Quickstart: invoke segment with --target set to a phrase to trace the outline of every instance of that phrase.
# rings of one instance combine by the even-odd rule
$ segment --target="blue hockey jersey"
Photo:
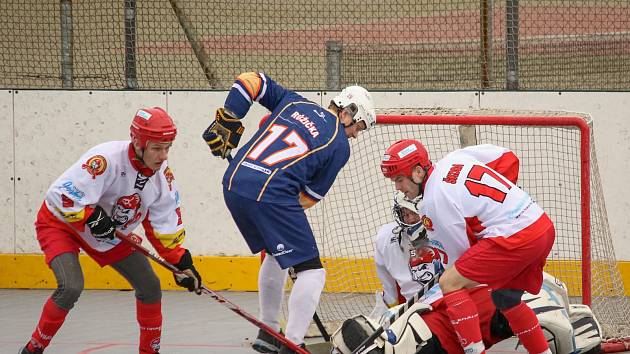
[[[225,188],[244,197],[262,202],[292,204],[297,203],[301,192],[314,201],[322,199],[332,185],[338,173],[348,160],[350,153],[350,146],[342,124],[336,116],[319,105],[308,100],[295,92],[284,88],[262,73],[246,73],[240,75],[232,87],[225,102],[225,108],[239,118],[243,118],[255,100],[271,111],[270,117],[265,121],[251,139],[239,150],[227,169],[223,179]]]

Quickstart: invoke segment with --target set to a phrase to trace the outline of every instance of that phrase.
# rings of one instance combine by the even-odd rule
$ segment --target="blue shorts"
[[[283,269],[299,264],[305,261],[319,257],[319,253],[313,233],[303,209],[296,199],[295,205],[264,203],[245,198],[224,188],[224,196],[225,202],[236,224],[253,254],[258,253],[264,249],[268,255],[272,255]]]

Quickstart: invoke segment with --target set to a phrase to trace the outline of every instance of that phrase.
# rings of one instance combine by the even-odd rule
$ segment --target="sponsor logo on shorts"
[[[281,243],[276,246],[276,248],[277,252],[271,254],[275,257],[291,253],[292,251],[293,253],[293,249],[285,249],[285,245]]]

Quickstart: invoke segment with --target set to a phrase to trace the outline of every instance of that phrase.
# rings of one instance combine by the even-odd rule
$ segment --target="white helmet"
[[[394,203],[392,209],[392,213],[396,222],[398,223],[401,234],[405,235],[414,246],[417,246],[426,240],[426,230],[422,218],[419,218],[417,222],[413,223],[409,223],[404,220],[403,213],[403,208],[419,215],[419,207],[423,197],[417,197],[410,201],[402,192],[398,191],[394,197]]]
[[[355,85],[356,86],[349,86],[343,89],[340,94],[333,98],[332,101],[338,108],[349,108],[353,115],[354,122],[364,121],[366,126],[366,130],[372,128],[376,123],[376,114],[372,98],[369,92],[363,87]]]

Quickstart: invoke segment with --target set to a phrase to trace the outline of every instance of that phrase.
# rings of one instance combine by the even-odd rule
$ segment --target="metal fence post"
[[[138,89],[137,73],[136,68],[136,0],[124,0],[125,36],[125,81],[127,89]]]
[[[519,7],[518,0],[506,0],[506,37],[506,90],[518,90],[519,86],[518,69],[519,24]]]
[[[73,28],[72,5],[72,0],[60,0],[60,16],[61,38],[61,70],[62,88],[67,89],[73,88]]]
[[[341,62],[343,47],[342,42],[338,41],[326,41],[326,90],[333,90],[337,91],[341,89]]]
[[[492,40],[493,34],[493,0],[480,0],[481,2],[480,6],[481,42],[481,88],[484,89],[489,88],[492,80],[492,50],[493,44]]]

